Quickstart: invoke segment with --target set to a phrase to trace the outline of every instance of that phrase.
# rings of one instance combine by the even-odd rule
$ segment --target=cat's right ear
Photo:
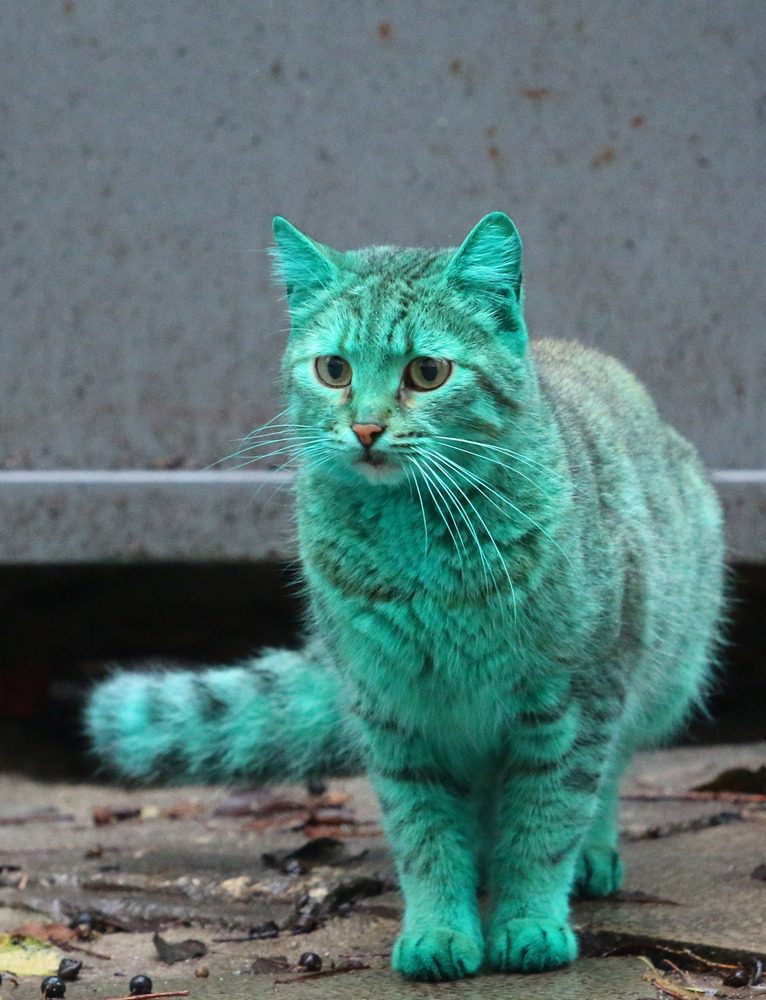
[[[488,309],[501,330],[514,334],[523,344],[527,340],[524,326],[521,285],[522,281],[522,245],[517,229],[508,216],[501,212],[491,212],[477,224],[454,255],[445,272],[445,281]]]
[[[276,246],[272,251],[273,264],[275,275],[285,283],[288,300],[291,309],[298,307],[318,292],[331,286],[338,277],[338,268],[334,260],[336,252],[320,244],[303,234],[284,218],[277,216],[272,223]]]

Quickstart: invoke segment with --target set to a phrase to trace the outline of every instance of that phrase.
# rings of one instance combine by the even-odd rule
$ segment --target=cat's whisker
[[[455,546],[461,569],[463,565],[463,554],[467,555],[467,549],[458,522],[448,498],[439,484],[432,475],[427,472],[420,463],[417,463],[425,484],[433,500],[437,510],[443,519]],[[441,504],[434,494],[435,489],[441,501]],[[451,528],[446,516],[447,514],[452,524]]]
[[[274,451],[267,455],[257,456],[249,461],[240,463],[236,468],[240,469],[267,458],[282,454],[289,454],[287,460],[274,469],[268,471],[278,473],[288,467],[302,461],[307,467],[314,468],[318,466],[313,461],[314,456],[324,454],[332,450],[327,441],[320,437],[309,445],[295,443],[289,446]],[[293,484],[283,482],[277,484],[272,494],[272,500],[285,486]],[[256,498],[267,483],[266,479],[255,490],[252,500]],[[325,461],[333,457],[330,453]]]
[[[317,461],[313,456],[309,456],[309,461],[306,462],[306,467],[309,471],[314,472],[320,467],[333,460],[335,456],[333,454],[329,454]],[[321,451],[317,450],[317,455],[321,455]]]
[[[333,454],[327,454],[328,449],[324,446],[324,442],[320,442],[310,448],[302,449],[300,454],[294,455],[275,469],[269,471],[276,473],[280,472],[299,461],[307,468],[312,470],[325,462],[333,458]],[[325,456],[322,461],[317,463],[315,458]],[[287,484],[281,483],[277,488],[276,492]]]
[[[466,469],[446,456],[440,454],[440,458],[458,473],[462,477],[474,485],[477,490],[495,507],[507,517],[512,516],[491,498],[490,494],[495,496],[520,516],[526,520],[556,547],[571,566],[571,561],[564,550],[551,534],[529,515],[496,490],[485,480]]]
[[[270,432],[276,428],[292,427],[294,425],[288,421],[282,421],[282,418],[286,417],[290,408],[285,408],[263,424],[247,433],[241,441],[246,441],[259,435],[265,432]]]
[[[490,566],[482,547],[477,532],[462,503],[438,473],[442,472],[455,485],[454,480],[432,460],[432,455],[419,448],[419,452],[429,465],[430,473],[451,500],[467,527],[474,541],[478,551],[485,579],[488,583],[491,579],[496,585]]]
[[[404,466],[405,471],[410,485],[414,485],[417,494],[423,521],[424,531],[424,557],[428,556],[428,525],[423,498],[417,480],[416,473],[412,471],[411,466]]]
[[[326,435],[316,428],[312,428],[311,431],[296,433],[291,430],[286,430],[279,433],[272,433],[268,436],[260,439],[248,442],[244,439],[239,449],[222,459],[217,464],[247,454],[255,454],[260,449],[276,445],[318,441],[325,440]]]
[[[476,515],[495,551],[509,585],[514,611],[514,620],[516,617],[516,601],[514,585],[504,558],[489,527],[476,506],[454,478],[444,467],[439,460],[445,456],[437,456],[422,449],[417,449],[421,456],[431,461],[432,470],[435,465],[439,470],[452,484],[468,504]],[[487,561],[477,535],[471,524],[473,535],[482,557],[483,563]],[[492,579],[499,597],[501,596],[493,573]]]
[[[465,544],[463,540],[453,513],[446,499],[436,485],[434,484],[455,526],[454,532],[450,525],[439,501],[434,494],[431,484],[431,478],[417,459],[410,457],[410,460],[416,467],[421,474],[425,485],[431,497],[435,507],[444,522],[448,532],[453,542],[458,558],[460,567],[462,572],[463,563],[461,546],[465,552]]]
[[[311,444],[305,444],[295,447],[293,456],[285,462],[281,468],[295,462],[302,460],[309,460],[316,454],[323,454],[331,452],[331,448],[326,441],[319,440]],[[283,450],[287,452],[288,448]]]
[[[243,448],[227,457],[228,460],[251,454],[254,459],[261,457],[267,457],[258,454],[258,450],[276,445],[299,448],[304,445],[325,440],[322,436],[315,435],[313,436],[305,435],[303,436],[286,436],[271,439],[261,442],[256,446],[252,446],[247,448]]]
[[[515,460],[537,468],[544,473],[560,480],[565,484],[583,493],[583,488],[547,466],[516,451],[486,442],[470,439],[439,435],[433,435],[433,440],[453,441],[491,450],[507,455]]]
[[[314,456],[320,456],[325,452],[324,441],[310,449],[306,449],[302,455],[292,457],[271,472],[279,473],[297,461],[300,456],[304,461],[304,465],[312,471],[326,462],[331,460],[334,456],[330,454],[325,458],[318,462],[314,461]],[[272,494],[272,500],[282,490],[289,486],[290,488],[294,485],[293,481],[284,481],[277,484]],[[258,487],[255,496],[260,490],[264,484]]]
[[[294,443],[261,455],[256,455],[238,463],[233,468],[238,470],[265,460],[284,454],[292,453],[294,461],[300,457],[302,446]]]
[[[276,421],[287,415],[289,411],[289,407],[286,407],[281,411],[267,421],[262,425],[248,433],[253,434],[258,433],[268,427],[275,424]]]
[[[293,433],[296,429],[310,431],[319,438],[318,428],[308,425],[297,425],[289,423],[275,424],[276,417],[266,424],[250,433],[240,440],[238,449],[234,452],[217,460],[205,468],[211,469],[256,448],[263,447],[273,444],[291,441],[297,436]],[[259,437],[263,435],[267,437]]]
[[[274,431],[283,429],[288,431],[299,430],[318,430],[317,426],[312,424],[298,424],[290,422],[274,423],[270,423],[254,430],[245,435],[242,440],[243,442],[256,439],[265,432],[271,433]]]
[[[292,421],[279,421],[280,417],[285,416],[285,410],[270,421],[263,425],[251,431],[240,440],[240,450],[261,446],[266,440],[283,438],[288,439],[296,437],[306,433],[320,437],[322,429],[313,424],[296,423]]]
[[[455,490],[464,498],[477,516],[499,556],[499,550],[485,522],[474,505],[449,473],[435,461],[430,462],[431,473],[435,476],[454,504],[466,524],[473,539],[478,553],[486,587],[492,586],[497,596],[501,596],[496,577],[492,565],[485,552],[477,531],[464,505],[456,494]],[[454,490],[443,481],[445,476],[453,486]],[[503,568],[507,576],[507,569],[503,563]],[[505,612],[504,607],[501,613],[504,617]]]
[[[528,482],[538,490],[539,490],[546,499],[551,499],[551,494],[536,480],[510,465],[508,462],[461,447],[457,445],[444,442],[439,438],[441,447],[445,447],[455,451],[467,454],[505,469]]]
[[[295,463],[300,456],[293,454],[284,462],[275,469],[270,469],[269,472],[277,474]],[[279,492],[285,487],[292,484],[288,482],[278,482],[271,495],[271,499],[274,499]],[[256,489],[251,499],[255,499],[260,493],[268,481],[264,480]],[[237,466],[236,468],[243,468],[248,465],[254,464],[259,459],[254,459]],[[272,454],[286,453],[290,449],[282,449],[281,452],[276,452]]]

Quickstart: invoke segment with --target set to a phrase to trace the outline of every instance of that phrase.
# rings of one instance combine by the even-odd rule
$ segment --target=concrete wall
[[[267,273],[271,216],[279,212],[322,241],[341,248],[371,243],[456,244],[485,211],[501,207],[514,217],[524,240],[530,331],[578,338],[619,356],[650,386],[666,416],[697,444],[712,469],[766,469],[766,260],[766,6],[713,0],[524,0],[375,2],[371,0],[65,0],[10,0],[0,6],[0,467],[10,470],[202,468],[234,449],[233,441],[278,411],[275,375],[286,325],[283,304]],[[280,544],[253,507],[239,520],[231,484],[131,486],[108,474],[96,485],[14,478],[0,473],[1,561],[233,555],[267,551]],[[766,558],[766,486],[755,476],[749,484],[724,486],[735,555]],[[171,490],[164,521],[157,491]]]

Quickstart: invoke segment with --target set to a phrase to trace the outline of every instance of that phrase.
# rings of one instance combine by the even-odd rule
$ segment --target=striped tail
[[[341,683],[336,671],[324,662],[321,649],[311,648],[300,652],[270,651],[246,664],[193,671],[121,672],[95,689],[85,710],[85,726],[91,745],[108,770],[128,779],[168,783],[216,783],[309,780],[333,775],[360,773],[363,768],[361,744],[354,726],[354,718],[343,711]]]

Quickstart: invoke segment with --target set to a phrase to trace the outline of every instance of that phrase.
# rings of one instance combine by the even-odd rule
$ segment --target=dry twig
[[[722,791],[690,791],[665,793],[657,791],[655,792],[636,792],[619,796],[623,801],[719,801],[734,804],[766,803],[766,794]]]
[[[143,994],[138,997],[134,996],[130,996],[117,998],[108,998],[108,1000],[159,1000],[159,998],[180,997],[189,996],[190,990],[180,990],[178,991],[174,991],[144,994]]]
[[[332,969],[308,973],[300,975],[287,979],[275,979],[273,984],[284,984],[298,982],[343,974],[354,971],[358,971],[371,968],[369,965],[353,965],[343,966]]]

